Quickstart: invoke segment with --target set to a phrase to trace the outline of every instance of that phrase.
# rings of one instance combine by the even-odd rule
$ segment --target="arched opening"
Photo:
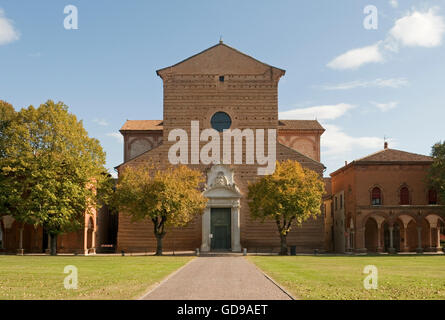
[[[374,205],[382,205],[382,197],[381,190],[379,187],[375,187],[372,189],[371,196],[371,204]]]
[[[443,219],[439,216],[436,214],[430,214],[425,217],[425,219],[428,223],[428,236],[425,240],[427,241],[426,245],[430,248],[428,249],[434,252],[441,249],[442,248],[441,241],[442,234],[443,228]]]
[[[378,227],[377,223],[374,218],[369,218],[366,223],[365,226],[365,246],[368,252],[377,252],[378,244]]]
[[[445,222],[443,221],[439,221],[439,238],[440,248],[444,248],[445,246]]]
[[[393,240],[392,247],[396,252],[400,252],[400,244],[401,240],[400,233],[401,227],[399,222],[397,221],[392,225],[393,231],[392,229],[393,235],[392,233]],[[386,222],[385,222],[383,226],[384,238],[384,250],[385,252],[389,252],[391,247],[390,225]]]
[[[429,221],[425,219],[422,219],[421,224],[421,235],[422,241],[421,246],[424,250],[428,251],[431,246],[432,246],[431,229]]]
[[[408,187],[405,186],[400,189],[400,205],[409,205],[410,203],[410,195]]]
[[[87,233],[87,250],[89,250],[93,248],[94,247],[93,242],[93,241],[94,223],[92,218],[90,217],[89,219]]]
[[[3,249],[4,247],[3,230],[3,226],[0,220],[0,249]]]
[[[418,246],[417,223],[413,220],[412,220],[408,223],[406,233],[406,237],[405,241],[407,241],[407,246],[409,251],[411,252],[415,252]]]

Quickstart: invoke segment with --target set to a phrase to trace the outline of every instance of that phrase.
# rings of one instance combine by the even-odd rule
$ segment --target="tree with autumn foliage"
[[[162,255],[163,245],[163,239],[169,226],[180,227],[185,226],[190,222],[198,215],[202,214],[207,202],[207,200],[199,189],[204,184],[204,177],[200,171],[194,170],[182,165],[163,169],[156,169],[152,164],[146,164],[133,167],[124,167],[119,176],[115,191],[114,206],[120,211],[130,215],[133,221],[138,221],[148,219],[153,223],[154,232],[157,242],[156,255]]]
[[[311,218],[315,218],[321,214],[322,196],[324,193],[324,184],[319,174],[307,168],[303,168],[297,161],[289,160],[276,163],[276,168],[273,174],[263,177],[257,181],[248,185],[248,196],[251,215],[254,219],[263,221],[267,219],[271,219],[275,221],[279,232],[281,244],[280,251],[280,255],[288,255],[287,240],[287,236],[293,226],[300,226],[307,220]]]
[[[1,121],[0,144],[0,214],[10,215],[22,225],[21,235],[24,223],[44,227],[51,236],[51,254],[56,255],[57,235],[83,228],[84,216],[97,206],[100,198],[102,204],[111,193],[111,183],[105,167],[105,154],[98,140],[89,137],[81,121],[77,120],[76,116],[68,112],[68,107],[61,102],[55,103],[50,100],[36,108],[30,106],[12,114],[9,106],[0,103],[2,112],[11,116],[7,122]]]

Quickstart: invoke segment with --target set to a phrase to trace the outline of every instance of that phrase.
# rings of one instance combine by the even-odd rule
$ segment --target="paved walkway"
[[[142,298],[146,300],[260,300],[289,300],[291,298],[261,272],[251,263],[243,257],[229,256],[225,257],[200,257],[196,258]]]

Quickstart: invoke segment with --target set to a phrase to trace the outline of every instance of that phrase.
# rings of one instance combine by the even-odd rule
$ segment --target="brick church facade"
[[[124,138],[124,163],[117,168],[120,173],[125,166],[133,166],[147,161],[154,162],[161,168],[168,163],[168,150],[175,142],[168,141],[170,130],[183,129],[191,136],[191,121],[199,121],[199,132],[211,128],[214,115],[223,114],[230,123],[230,129],[276,129],[276,160],[293,159],[322,175],[325,168],[320,162],[320,138],[325,129],[316,121],[278,120],[278,84],[285,71],[261,62],[220,42],[220,43],[177,64],[157,71],[158,76],[163,80],[164,102],[162,120],[128,120],[120,130]],[[246,153],[250,150],[244,150],[242,164],[190,164],[192,168],[202,171],[207,180],[207,189],[204,194],[208,199],[207,209],[187,227],[169,229],[163,241],[165,250],[192,250],[199,248],[204,251],[219,249],[238,251],[245,247],[250,251],[277,251],[279,247],[279,237],[276,224],[270,221],[262,223],[251,219],[247,202],[247,183],[258,178],[257,164],[245,164]],[[117,249],[127,251],[153,251],[156,245],[151,222],[132,223],[125,213],[120,212]],[[300,252],[311,252],[315,249],[325,251],[325,234],[323,217],[306,222],[301,228],[296,228],[288,235],[288,245],[295,245]],[[195,152],[190,141],[190,151],[189,163]],[[206,144],[201,141],[200,147]]]

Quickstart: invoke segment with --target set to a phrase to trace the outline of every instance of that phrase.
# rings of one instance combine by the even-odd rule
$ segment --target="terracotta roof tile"
[[[402,151],[388,148],[375,153],[360,159],[359,159],[354,162],[387,162],[393,161],[397,162],[410,161],[408,162],[417,161],[422,161],[420,162],[429,161],[434,161],[431,157],[423,155]]]
[[[143,131],[162,130],[163,128],[162,123],[163,125],[163,120],[127,120],[120,130],[121,131]]]
[[[123,131],[140,131],[149,130],[147,131],[156,130],[163,130],[163,125],[162,127],[163,121],[161,120],[127,120],[120,130]],[[317,120],[279,120],[279,129],[282,130],[290,129],[297,130],[325,130],[320,124]]]
[[[279,125],[278,129],[282,130],[284,129],[305,130],[325,130],[317,120],[279,120]]]
[[[413,153],[408,152],[399,150],[387,148],[372,154],[359,159],[355,160],[348,164],[338,169],[330,174],[331,177],[344,170],[356,164],[361,165],[374,164],[372,163],[381,164],[400,164],[431,163],[433,162],[433,158],[429,156]]]

